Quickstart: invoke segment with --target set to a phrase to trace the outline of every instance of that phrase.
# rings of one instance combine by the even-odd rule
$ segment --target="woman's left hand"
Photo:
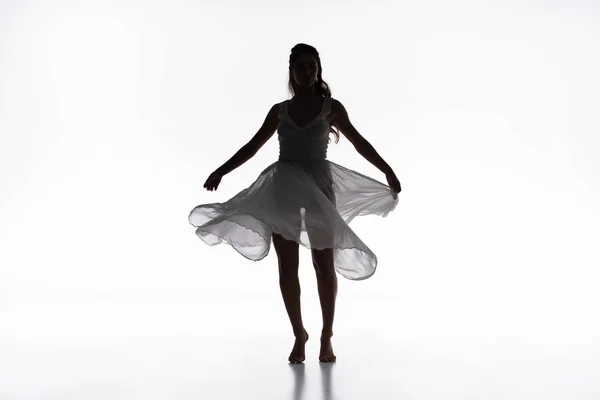
[[[390,169],[386,174],[386,176],[389,186],[398,194],[401,190],[401,186],[399,181],[393,170]]]

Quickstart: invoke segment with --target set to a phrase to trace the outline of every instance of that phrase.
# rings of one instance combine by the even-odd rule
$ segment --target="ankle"
[[[323,339],[327,339],[333,336],[333,334],[332,330],[322,330],[321,334],[321,338]]]
[[[303,327],[302,330],[298,331],[294,331],[294,335],[297,339],[299,337],[302,338],[308,336],[308,335],[305,329]]]

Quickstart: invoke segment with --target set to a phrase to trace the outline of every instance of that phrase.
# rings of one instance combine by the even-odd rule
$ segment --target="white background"
[[[499,399],[597,399],[600,394],[600,277],[597,245],[600,241],[599,79],[600,4],[592,1],[382,1],[366,2],[168,1],[3,1],[0,5],[0,399],[260,398]],[[196,204],[224,201],[249,185],[278,155],[275,135],[252,160],[225,177],[215,193],[201,188],[206,178],[255,134],[272,105],[286,99],[290,48],[301,42],[311,44],[320,51],[324,79],[348,110],[352,123],[394,169],[403,187],[397,209],[386,218],[364,217],[352,221],[352,227],[379,258],[378,270],[370,280],[354,282],[340,278],[333,343],[339,362],[315,378],[321,317],[310,252],[301,247],[300,273],[305,324],[310,338],[304,379],[295,368],[293,382],[285,364],[294,339],[279,291],[276,252],[259,262],[248,261],[226,244],[210,247],[197,238],[186,217]],[[343,137],[329,148],[328,159],[386,182],[383,174],[361,157]]]

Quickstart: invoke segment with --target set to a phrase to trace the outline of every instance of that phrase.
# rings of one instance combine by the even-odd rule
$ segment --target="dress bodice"
[[[279,147],[279,161],[293,161],[322,160],[326,159],[329,137],[329,132],[330,126],[326,116],[330,113],[332,97],[324,99],[322,108],[319,114],[309,123],[302,127],[297,126],[295,122],[289,117],[288,108],[289,99],[279,104],[279,125],[277,129],[278,133]]]

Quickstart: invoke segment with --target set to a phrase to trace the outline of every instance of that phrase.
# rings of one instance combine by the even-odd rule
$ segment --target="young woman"
[[[309,337],[302,323],[298,269],[300,244],[310,249],[316,274],[323,319],[319,360],[324,363],[337,361],[331,344],[337,287],[337,273],[348,279],[357,280],[369,278],[376,270],[377,258],[347,224],[357,215],[377,215],[385,216],[397,206],[400,182],[391,168],[351,123],[343,103],[332,98],[328,85],[322,80],[322,69],[319,54],[314,47],[301,43],[292,48],[289,63],[289,87],[293,99],[273,105],[257,134],[229,160],[210,175],[203,186],[210,191],[217,189],[222,177],[250,159],[277,130],[280,148],[279,159],[264,170],[252,184],[225,202],[198,205],[190,213],[189,220],[202,240],[211,246],[225,241],[246,258],[257,261],[268,255],[272,240],[278,259],[280,288],[296,341],[288,359],[292,364],[305,361],[305,344]],[[358,152],[386,175],[388,185],[332,162],[326,159],[329,132],[333,132],[339,140],[339,133],[334,127],[338,128],[354,146]]]

